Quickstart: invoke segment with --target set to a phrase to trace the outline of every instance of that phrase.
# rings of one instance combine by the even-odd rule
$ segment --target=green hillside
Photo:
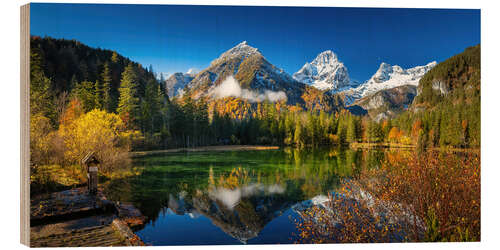
[[[429,146],[476,147],[480,146],[480,91],[481,87],[480,74],[480,44],[469,48],[463,52],[440,63],[431,70],[419,81],[418,94],[415,98],[409,111],[404,113],[393,121],[407,132],[413,131],[415,137],[418,137],[419,144]]]
[[[90,82],[94,83],[98,80],[101,84],[106,80],[102,78],[106,63],[110,80],[110,94],[111,100],[110,111],[115,111],[118,104],[119,91],[118,90],[122,75],[129,63],[133,68],[137,77],[137,93],[139,97],[144,97],[146,88],[148,81],[157,81],[151,68],[147,69],[112,50],[89,47],[76,40],[56,39],[49,37],[42,37],[32,36],[30,46],[33,53],[39,55],[39,63],[46,77],[50,79],[50,93],[54,95],[54,98],[58,98],[64,92],[71,93],[81,82]]]

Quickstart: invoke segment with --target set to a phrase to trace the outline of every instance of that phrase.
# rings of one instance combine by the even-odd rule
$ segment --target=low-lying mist
[[[281,91],[276,91],[266,90],[262,93],[242,88],[237,80],[233,76],[229,76],[218,86],[211,91],[211,95],[218,99],[229,97],[236,97],[245,99],[251,102],[261,102],[266,100],[272,102],[276,102],[282,100],[287,100],[287,96],[285,92]]]

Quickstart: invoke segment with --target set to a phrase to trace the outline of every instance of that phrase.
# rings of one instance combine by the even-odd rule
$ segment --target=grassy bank
[[[411,144],[389,143],[386,142],[380,143],[354,142],[356,143],[350,143],[349,146],[354,149],[370,149],[383,148],[404,149],[416,149],[416,145]],[[451,152],[474,153],[480,153],[480,147],[468,148],[446,147],[432,147],[430,148],[426,148],[427,151]]]
[[[188,148],[181,148],[161,150],[144,151],[138,152],[131,152],[130,155],[132,157],[139,157],[152,155],[159,154],[169,153],[188,152],[194,152],[217,151],[239,151],[262,150],[274,150],[280,148],[277,146],[273,146],[251,145],[226,145],[222,146],[207,146]]]
[[[409,144],[391,143],[385,143],[387,142],[382,143],[378,143],[358,142],[353,142],[355,143],[350,143],[349,146],[354,149],[358,149],[358,148],[362,149],[379,148],[397,148],[412,149],[416,147],[417,146]]]

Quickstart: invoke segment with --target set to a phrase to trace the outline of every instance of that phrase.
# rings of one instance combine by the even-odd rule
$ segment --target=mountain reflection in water
[[[239,243],[259,244],[293,243],[293,234],[296,230],[293,220],[298,217],[292,206],[317,197],[322,197],[336,188],[342,178],[350,178],[358,173],[361,167],[376,165],[385,154],[380,151],[359,151],[334,149],[309,151],[286,150],[236,152],[219,152],[185,153],[146,157],[134,160],[140,173],[135,176],[109,182],[105,187],[108,198],[125,202],[132,202],[148,218],[148,222],[141,228],[136,228],[136,232],[147,244],[158,245],[234,244]]]
[[[245,244],[250,239],[256,237],[266,224],[276,217],[280,215],[294,203],[284,195],[285,189],[277,185],[266,186],[261,184],[252,184],[241,188],[231,189],[218,187],[210,189],[206,192],[199,191],[191,197],[186,197],[181,193],[177,197],[169,196],[168,206],[176,215],[189,215],[192,219],[200,215],[210,219],[212,223],[220,228],[227,234]]]

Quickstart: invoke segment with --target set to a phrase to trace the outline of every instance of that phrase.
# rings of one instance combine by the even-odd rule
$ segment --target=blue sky
[[[467,47],[480,43],[480,10],[428,9],[339,8],[195,6],[165,5],[127,5],[51,4],[31,3],[31,34],[78,40],[90,46],[114,50],[125,56],[146,66],[153,65],[155,72],[185,72],[190,68],[203,69],[222,53],[245,39],[250,45],[259,49],[270,62],[292,74],[302,67],[305,62],[313,60],[319,52],[330,49],[335,52],[347,67],[352,79],[363,81],[369,78],[378,68],[381,62],[400,65],[404,68],[422,65],[434,60],[440,62],[462,51]]]

